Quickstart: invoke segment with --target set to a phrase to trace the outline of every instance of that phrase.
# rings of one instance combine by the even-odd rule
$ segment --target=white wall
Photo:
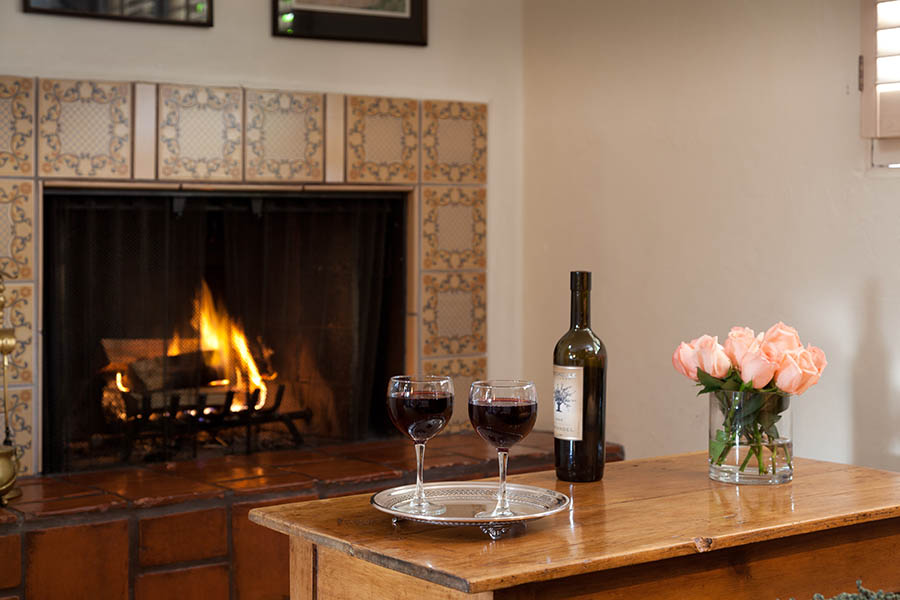
[[[432,0],[429,4],[429,44],[424,47],[277,38],[271,37],[271,2],[259,0],[215,0],[215,25],[212,29],[116,22],[21,13],[21,0],[1,0],[0,5],[0,73],[34,76],[94,78],[275,87],[300,90],[476,101],[489,103],[488,138],[488,308],[489,368],[498,374],[518,373],[521,368],[521,255],[522,73],[521,4],[516,0]]]
[[[524,315],[524,370],[538,379],[544,399],[550,396],[552,344],[568,326],[568,270],[578,268],[594,271],[593,325],[609,348],[608,439],[624,442],[629,458],[705,448],[707,402],[670,365],[676,343],[709,332],[723,337],[735,323],[759,330],[781,319],[797,327],[804,339],[824,348],[830,362],[821,382],[795,402],[795,449],[799,455],[900,470],[900,181],[893,175],[867,172],[867,143],[859,138],[856,64],[859,51],[858,3],[850,0],[569,0],[563,4],[528,0],[525,5]]]

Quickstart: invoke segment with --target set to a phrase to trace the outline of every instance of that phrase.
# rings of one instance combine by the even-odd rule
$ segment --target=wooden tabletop
[[[252,509],[251,521],[404,573],[467,592],[479,592],[746,544],[853,524],[900,516],[900,474],[805,459],[795,459],[794,482],[775,486],[738,486],[709,481],[705,452],[608,464],[602,482],[575,484],[557,481],[552,471],[513,476],[509,481],[559,490],[574,500],[569,511],[530,523],[523,534],[493,542],[475,527],[442,527],[406,522],[394,527],[390,517],[371,508],[368,494]]]

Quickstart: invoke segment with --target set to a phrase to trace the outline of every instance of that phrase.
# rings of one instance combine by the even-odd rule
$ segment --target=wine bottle
[[[554,390],[553,397],[555,466],[557,478],[566,481],[582,482],[600,480],[603,475],[605,459],[605,400],[607,353],[603,343],[590,328],[590,306],[591,272],[573,271],[570,275],[571,301],[570,329],[560,338],[554,349]]]

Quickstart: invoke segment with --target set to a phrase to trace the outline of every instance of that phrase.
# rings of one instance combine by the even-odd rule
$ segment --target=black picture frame
[[[283,13],[279,12],[279,0],[272,0],[272,34],[277,37],[289,37],[362,42],[416,45],[423,46],[427,45],[427,0],[410,0],[410,15],[406,17],[390,17],[332,12],[324,8],[319,10],[309,10],[295,9],[291,11],[293,15],[289,29],[283,31],[280,25]]]
[[[182,20],[161,18],[130,16],[99,12],[82,9],[47,8],[36,5],[40,0],[23,0],[23,12],[30,13],[89,18],[133,22],[200,27],[213,27],[213,8],[214,0],[203,0],[207,5],[206,20]]]

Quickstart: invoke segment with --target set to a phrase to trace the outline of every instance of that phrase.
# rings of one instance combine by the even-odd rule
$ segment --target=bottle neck
[[[571,312],[570,329],[590,328],[590,291],[577,291],[573,290],[571,294]]]

